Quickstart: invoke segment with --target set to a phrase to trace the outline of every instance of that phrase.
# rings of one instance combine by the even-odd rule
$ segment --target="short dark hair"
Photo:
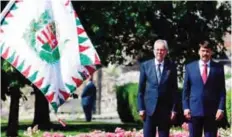
[[[200,41],[199,45],[200,49],[202,47],[203,48],[212,49],[212,45],[209,40],[203,40],[201,41]]]

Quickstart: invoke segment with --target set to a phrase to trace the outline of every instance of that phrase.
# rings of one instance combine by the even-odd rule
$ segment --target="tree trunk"
[[[41,91],[37,89],[37,88],[33,86],[34,91],[35,95],[35,108],[34,115],[33,126],[38,125],[38,128],[41,129],[50,129],[51,124],[50,120],[49,111],[49,105],[47,100]]]
[[[20,96],[20,91],[19,87],[12,87],[9,89],[11,98],[10,106],[10,110],[8,124],[7,131],[6,135],[9,137],[14,137],[18,136],[18,125],[19,121],[18,123],[19,111],[19,101],[21,94]]]
[[[102,88],[102,69],[99,69],[97,73],[97,85],[98,89],[97,92],[97,104],[96,105],[97,109],[97,113],[100,114],[101,114],[101,102]]]
[[[10,93],[8,92],[9,80],[8,80],[6,72],[4,72],[1,68],[1,75],[0,73],[1,77],[1,80],[2,78],[1,83],[1,100],[5,101],[6,99],[6,94]]]

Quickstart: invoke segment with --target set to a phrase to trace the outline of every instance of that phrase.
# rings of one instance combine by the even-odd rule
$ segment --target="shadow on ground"
[[[85,132],[89,132],[95,130],[102,130],[108,132],[114,132],[117,127],[119,127],[126,130],[131,130],[134,128],[138,130],[139,130],[143,127],[142,126],[141,124],[127,123],[123,124],[115,123],[111,123],[93,122],[83,122],[75,121],[77,122],[70,121],[72,122],[66,122],[67,124],[67,126],[65,127],[58,123],[52,123],[49,130],[56,131],[70,131]],[[27,130],[27,128],[31,126],[31,123],[20,123],[19,128],[19,130]],[[1,123],[1,132],[6,132],[7,128],[7,123]]]

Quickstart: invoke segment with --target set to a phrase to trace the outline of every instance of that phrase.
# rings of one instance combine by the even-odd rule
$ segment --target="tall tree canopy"
[[[104,65],[108,64],[109,62],[121,64],[125,62],[125,54],[135,60],[139,58],[143,60],[153,56],[153,52],[152,50],[154,41],[159,38],[165,39],[168,41],[170,53],[170,57],[178,64],[180,72],[182,72],[182,68],[185,63],[198,58],[198,43],[203,37],[208,36],[213,44],[215,53],[213,57],[217,58],[224,53],[221,51],[216,50],[218,44],[223,44],[223,35],[227,32],[231,32],[231,4],[228,0],[221,3],[214,1],[204,1],[200,2],[186,1],[126,1],[87,2],[80,1],[76,2],[72,2],[83,24],[95,45]]]

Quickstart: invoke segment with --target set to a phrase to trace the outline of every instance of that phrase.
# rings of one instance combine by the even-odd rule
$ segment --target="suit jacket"
[[[156,108],[162,108],[162,112],[166,112],[166,114],[170,114],[172,110],[175,111],[175,107],[177,88],[177,73],[175,64],[167,60],[164,61],[164,66],[162,74],[160,83],[158,83],[158,81],[156,71],[155,61],[156,60],[152,59],[140,64],[140,76],[139,80],[138,97],[138,107],[139,111],[144,110],[145,110],[146,114],[147,115],[151,116],[155,112]]]
[[[225,108],[225,84],[224,71],[223,66],[218,63],[211,61],[210,62],[210,71],[205,84],[204,84],[200,73],[199,62],[200,61],[195,61],[191,63],[187,65],[186,65],[185,69],[184,88],[183,86],[182,99],[183,109],[190,109],[192,117],[193,116],[215,116],[218,109],[224,110]]]
[[[90,81],[83,90],[82,94],[81,95],[81,99],[82,97],[81,101],[82,105],[86,106],[87,105],[93,105],[96,99],[96,88],[93,82],[91,81]]]

